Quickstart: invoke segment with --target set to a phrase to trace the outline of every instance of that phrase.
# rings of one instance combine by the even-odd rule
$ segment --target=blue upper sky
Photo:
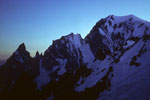
[[[107,16],[112,14],[115,15],[120,16],[132,14],[146,20],[150,21],[150,0],[0,0],[0,59],[9,57],[16,49],[20,43],[24,42],[25,43],[28,51],[30,51],[30,52],[33,57],[36,51],[43,52],[51,45],[52,41],[53,40],[57,39],[64,35],[66,35],[72,32],[75,33],[79,33],[84,37],[87,35],[97,21]]]

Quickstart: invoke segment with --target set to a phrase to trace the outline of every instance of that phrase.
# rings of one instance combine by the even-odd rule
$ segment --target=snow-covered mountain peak
[[[133,15],[128,15],[126,16],[114,16],[115,19],[117,20],[117,19],[121,21],[121,20],[124,21],[132,21],[136,23],[136,22],[143,23],[147,25],[149,24],[150,26],[150,23],[149,22],[138,17]]]
[[[133,38],[142,38],[144,35],[149,34],[150,34],[150,23],[139,18],[133,15],[121,16],[117,16],[111,15],[107,17],[102,19],[96,23],[96,24],[92,29],[88,35],[85,37],[86,41],[93,41],[98,42],[98,41],[105,45],[107,49],[111,50],[112,51],[117,47],[121,46],[125,44],[126,44],[127,40]],[[97,41],[96,37],[100,37],[99,38]],[[95,40],[93,39],[94,37],[95,39]]]
[[[63,36],[59,39],[53,41],[52,45],[44,52],[44,55],[39,55],[39,52],[37,52],[35,57],[31,59],[29,52],[27,51],[24,43],[19,46],[18,48],[8,60],[0,69],[0,91],[2,87],[3,89],[10,88],[7,86],[14,86],[10,84],[15,84],[11,93],[16,93],[17,97],[19,93],[23,91],[25,95],[29,93],[29,97],[34,94],[30,93],[33,85],[32,82],[36,85],[34,87],[36,96],[40,99],[45,100],[50,96],[56,100],[64,99],[62,100],[114,100],[131,99],[136,100],[138,94],[139,96],[143,98],[139,100],[148,99],[150,87],[149,86],[150,81],[148,80],[150,75],[149,73],[150,69],[149,67],[150,47],[150,27],[149,22],[140,19],[133,15],[123,16],[117,16],[111,15],[107,17],[100,20],[96,24],[87,36],[83,40],[80,34],[69,33],[69,35]],[[17,82],[22,73],[28,74],[27,76],[23,74],[23,77]],[[29,85],[29,90],[23,89],[21,88]],[[26,83],[23,86],[18,83]],[[19,86],[17,92],[15,92],[17,86]],[[31,80],[25,80],[30,78],[34,78]],[[142,89],[142,92],[138,91]],[[136,95],[133,93],[138,93]],[[143,91],[146,93],[142,93]],[[144,96],[142,97],[141,94]]]
[[[62,48],[63,45],[63,47],[67,47],[67,48],[72,50],[74,47],[77,48],[81,47],[83,40],[80,34],[69,33],[71,34],[64,36],[61,37],[61,38],[54,41],[53,42],[51,46],[46,50],[47,53],[50,49],[55,47],[56,48]]]
[[[69,35],[63,36],[67,42],[68,39],[71,42],[76,44],[78,44],[76,43],[78,41],[82,40],[82,38],[81,35],[77,33],[78,34],[70,33]],[[76,41],[76,42],[75,41]]]
[[[71,33],[63,37],[75,37],[76,36],[82,38],[80,34],[78,33],[75,34],[71,32]]]
[[[146,25],[150,25],[150,23],[137,17],[133,15],[121,16],[117,16],[111,15],[109,16],[105,18],[104,17],[105,22],[103,26],[106,27],[106,26],[109,27],[114,27],[115,30],[117,27],[116,25],[120,25],[119,28],[123,27],[121,26],[126,26],[124,25],[122,24],[126,24],[127,27],[129,23],[131,26],[136,26],[138,24],[142,24],[141,27],[143,25],[148,26]],[[140,28],[139,26],[138,28]]]
[[[75,34],[71,33],[71,34],[65,37],[65,39],[70,41],[73,45],[77,46],[81,46],[82,44],[81,45],[82,38],[80,34]]]
[[[146,24],[150,24],[149,22],[138,17],[134,15],[118,16],[112,15],[110,15],[104,19],[109,20],[116,22],[117,23],[128,21],[126,22],[131,21],[136,22],[136,21],[145,23]]]

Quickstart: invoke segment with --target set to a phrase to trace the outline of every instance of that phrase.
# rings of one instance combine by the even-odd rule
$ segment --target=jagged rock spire
[[[20,45],[19,46],[17,50],[18,51],[26,50],[25,44],[23,43]]]
[[[35,57],[38,57],[39,56],[39,52],[37,50]]]

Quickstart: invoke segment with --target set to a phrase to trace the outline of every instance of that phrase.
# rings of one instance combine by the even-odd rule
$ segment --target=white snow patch
[[[134,66],[130,66],[129,64],[131,60],[132,57],[138,54],[139,50],[141,49],[144,44],[144,43],[141,39],[135,46],[130,49],[121,57],[121,61],[118,63],[113,65],[113,72],[114,76],[111,81],[111,90],[110,92],[106,91],[102,94],[101,95],[98,100],[149,100],[150,98],[149,94],[150,86],[149,87],[150,81],[150,72],[149,74],[150,68],[149,66],[150,64],[149,60],[150,56],[150,51],[146,51],[148,52],[142,54],[141,57],[137,57],[137,59],[136,61],[141,63],[142,64],[138,67]],[[146,47],[149,47],[150,40],[146,43]]]
[[[111,51],[112,52],[113,52],[113,48],[114,44],[110,36],[108,35],[110,34],[106,34],[100,27],[99,29],[99,33],[107,38],[102,40],[104,41],[103,42],[107,44]]]
[[[82,53],[84,63],[88,63],[89,64],[88,67],[92,67],[90,65],[93,61],[95,57],[94,56],[90,48],[89,44],[85,44],[84,42],[84,44],[80,49],[80,50]]]
[[[82,75],[79,80],[76,84],[81,84],[82,80],[83,80]]]
[[[79,34],[73,34],[73,36],[69,36],[69,38],[68,38],[71,43],[74,44],[75,47],[77,48],[81,46],[82,45],[81,42],[81,36],[80,38]]]
[[[99,29],[99,33],[100,31],[101,35],[106,36],[106,34],[100,27]]]
[[[20,63],[24,63],[23,59],[22,58],[18,52],[19,51],[15,51],[15,53],[17,56],[16,55],[16,60],[20,62]]]
[[[100,79],[104,77],[106,74],[110,66],[109,63],[110,65],[110,60],[109,62],[107,58],[101,62],[99,61],[97,61],[91,65],[93,69],[99,67],[99,69],[97,70],[95,69],[93,73],[89,74],[91,75],[89,76],[84,79],[84,83],[79,86],[75,88],[75,92],[76,91],[80,92],[85,90],[85,88],[89,88],[93,86],[99,81],[100,81]],[[105,68],[105,69],[102,73],[101,70],[103,69]]]
[[[37,84],[37,89],[41,90],[42,89],[42,85],[43,86],[50,82],[50,76],[49,78],[50,71],[46,71],[42,66],[42,62],[43,60],[41,57],[40,62],[40,75],[34,80]]]
[[[123,46],[123,48],[127,48],[131,46],[135,43],[135,41],[129,40],[127,41],[127,45]]]
[[[56,66],[54,66],[52,70],[53,72],[57,70],[59,67],[58,75],[63,75],[66,71],[65,64],[66,66],[67,60],[68,59],[61,59],[57,58],[56,61],[59,61],[60,65]]]
[[[141,37],[142,37],[144,33],[145,29],[145,27],[148,27],[147,33],[150,34],[149,31],[150,33],[150,23],[137,17],[133,15],[129,15],[125,16],[113,16],[114,20],[110,19],[110,17],[108,17],[107,22],[105,24],[107,27],[107,32],[109,35],[110,37],[112,34],[112,33],[116,34],[120,32],[123,36],[124,35],[125,40],[129,38],[131,36],[138,37],[136,36]],[[117,27],[114,31],[113,25],[116,24],[118,27],[121,22],[122,24],[122,22],[127,25],[128,28],[127,29],[129,28],[133,28],[133,33],[131,33],[131,30],[128,30],[128,33],[127,33],[126,26],[120,27],[121,28]],[[104,30],[99,30],[103,36],[105,36],[105,32],[102,31]],[[109,27],[108,21],[111,21],[112,23],[111,27],[110,25]],[[140,25],[143,24],[143,26],[141,27],[138,26]],[[132,20],[129,19],[133,18],[132,19]]]
[[[138,48],[139,50],[142,46],[143,42],[141,39],[139,42],[135,44],[135,46],[131,48],[131,49],[124,53],[124,55],[120,58],[120,62],[124,61],[125,60],[129,59],[129,56],[131,59],[131,54],[135,54],[138,53]]]
[[[54,96],[52,95],[45,100],[53,100],[54,98]]]
[[[137,17],[133,15],[128,15],[126,16],[114,16],[115,23],[116,22],[120,22],[129,21],[130,18],[134,18],[133,19],[132,21],[134,22],[138,21],[139,22],[148,23],[150,23]]]

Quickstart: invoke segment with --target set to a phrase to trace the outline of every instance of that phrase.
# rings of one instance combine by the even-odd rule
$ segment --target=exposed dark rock
[[[114,24],[113,28],[114,28],[115,31],[117,27],[117,24]]]
[[[132,21],[133,19],[134,18],[130,18],[129,21]]]
[[[139,25],[138,28],[142,27],[144,24],[145,23],[143,23]]]
[[[108,22],[110,27],[112,24],[112,22],[109,20]]]
[[[35,57],[39,57],[40,56],[38,51],[37,50]]]
[[[99,60],[103,60],[107,57],[106,56],[105,52],[101,49],[99,49],[96,54],[94,62],[98,59]]]
[[[134,61],[131,61],[130,64],[130,66],[135,65],[136,66],[140,66],[142,64]]]

